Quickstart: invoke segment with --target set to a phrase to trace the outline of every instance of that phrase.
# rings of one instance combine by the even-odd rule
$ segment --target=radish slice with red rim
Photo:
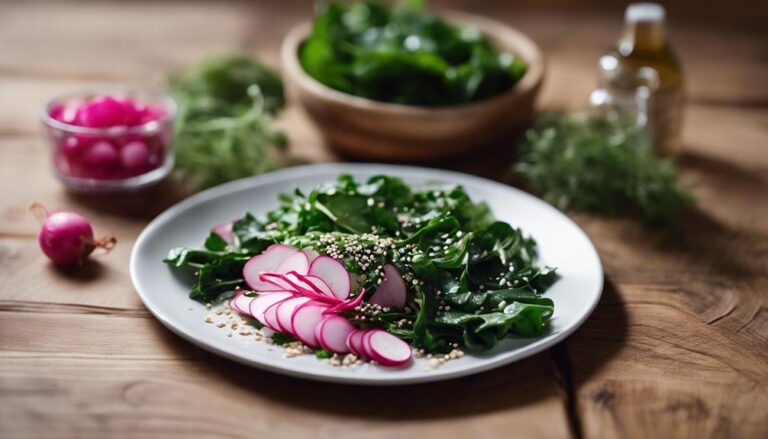
[[[275,303],[271,305],[265,310],[264,314],[263,323],[268,327],[278,332],[282,332],[277,320],[277,310],[280,305],[286,301],[290,300],[293,297],[289,297]]]
[[[326,304],[316,301],[310,301],[301,305],[296,308],[291,319],[291,325],[294,331],[294,335],[305,344],[315,348],[319,344],[314,334],[314,330],[318,323],[324,319],[324,311],[328,308]]]
[[[327,316],[318,324],[317,337],[319,342],[322,347],[329,351],[340,354],[348,353],[350,350],[346,343],[347,337],[356,330],[355,326],[350,323],[347,319],[339,316]]]
[[[364,345],[371,354],[371,357],[383,365],[390,366],[399,366],[408,362],[412,357],[412,350],[410,345],[401,339],[383,330],[376,329],[371,331],[370,335],[364,338]]]
[[[281,331],[290,334],[294,334],[293,328],[291,324],[291,321],[296,308],[311,300],[309,297],[294,297],[289,299],[279,302],[276,313],[276,321]]]
[[[350,351],[354,353],[366,361],[371,360],[364,352],[362,348],[362,339],[365,334],[368,331],[364,329],[359,329],[349,334],[347,338],[346,343]]]
[[[331,257],[327,256],[319,256],[311,264],[308,274],[319,278],[326,283],[336,297],[341,299],[345,299],[349,296],[351,283],[350,275],[342,263]]]
[[[254,300],[250,302],[249,309],[251,316],[266,326],[270,326],[264,322],[264,312],[272,305],[283,300],[293,297],[293,294],[289,292],[275,292],[268,294],[259,294]]]
[[[230,300],[230,308],[237,312],[241,314],[250,315],[250,303],[255,300],[256,296],[249,296],[245,294],[251,292],[247,290],[239,290]]]
[[[261,280],[259,276],[263,273],[274,272],[286,259],[299,252],[299,250],[293,247],[281,244],[273,244],[262,253],[251,258],[247,261],[243,268],[243,277],[248,286],[257,291],[272,291],[278,289],[272,284]]]
[[[288,257],[279,265],[275,271],[278,273],[284,274],[289,272],[294,271],[300,274],[306,274],[309,269],[309,261],[307,255],[300,251],[296,251],[298,252]]]
[[[370,337],[374,331],[371,329],[366,329],[360,339],[360,347],[361,353],[363,357],[370,361],[374,360],[373,354],[370,350],[368,345]]]
[[[374,304],[384,307],[390,307],[399,309],[404,307],[406,303],[407,293],[405,282],[395,266],[391,264],[385,264],[383,268],[384,274],[384,281],[378,287],[368,302]]]
[[[290,272],[286,275],[294,275],[296,279],[300,281],[302,285],[320,294],[325,295],[332,298],[337,298],[333,293],[328,285],[324,281],[319,278],[315,276],[307,275],[301,275],[294,272]]]
[[[223,240],[228,243],[232,243],[234,237],[232,229],[233,229],[233,222],[232,221],[225,223],[214,226],[211,231],[217,235]]]

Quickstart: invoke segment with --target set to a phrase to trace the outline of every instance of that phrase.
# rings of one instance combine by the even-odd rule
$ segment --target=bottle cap
[[[665,11],[664,7],[657,3],[652,3],[649,2],[645,3],[634,3],[629,5],[626,10],[625,17],[625,21],[630,23],[643,22],[661,22],[665,20]]]

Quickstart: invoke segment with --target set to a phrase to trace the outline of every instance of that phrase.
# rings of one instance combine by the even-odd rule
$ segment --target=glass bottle
[[[683,78],[679,62],[667,41],[664,7],[654,3],[634,3],[626,9],[624,30],[617,46],[604,53],[599,60],[599,88],[592,93],[590,101],[593,108],[612,115],[633,118],[638,126],[646,127],[653,136],[655,150],[661,155],[673,154],[679,151],[681,144],[683,93]]]

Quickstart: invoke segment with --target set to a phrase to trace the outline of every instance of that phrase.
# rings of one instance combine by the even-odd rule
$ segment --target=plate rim
[[[414,384],[446,380],[485,372],[532,356],[561,342],[575,332],[593,313],[602,296],[604,288],[604,272],[602,262],[594,244],[584,230],[572,219],[542,199],[515,187],[485,178],[456,171],[416,166],[370,163],[321,163],[291,167],[225,183],[205,190],[184,199],[169,207],[150,221],[141,231],[132,248],[129,263],[129,272],[133,288],[144,305],[157,320],[173,333],[196,346],[220,356],[248,366],[284,375],[317,381],[359,385],[385,386]],[[487,185],[541,202],[567,222],[585,239],[597,263],[598,291],[584,313],[569,327],[514,350],[518,354],[495,359],[491,358],[473,367],[455,370],[432,370],[429,374],[404,377],[391,376],[379,377],[352,375],[329,375],[320,370],[312,372],[279,366],[243,357],[206,340],[196,338],[184,331],[183,326],[151,305],[152,299],[140,288],[138,278],[138,251],[154,230],[181,211],[232,192],[268,184],[274,180],[289,179],[293,176],[300,176],[310,171],[322,172],[349,173],[361,172],[370,173],[374,170],[379,173],[415,174],[446,181],[455,178],[481,185]]]

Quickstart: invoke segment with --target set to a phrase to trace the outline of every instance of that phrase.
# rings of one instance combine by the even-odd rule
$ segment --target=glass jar
[[[54,174],[67,188],[77,192],[106,192],[135,190],[152,184],[164,178],[173,167],[174,161],[172,147],[173,125],[177,111],[176,103],[167,95],[148,91],[110,89],[66,95],[52,100],[45,107],[41,116],[45,133],[51,148],[51,161]],[[75,114],[80,106],[98,99],[111,99],[117,102],[131,102],[156,113],[150,120],[139,120],[130,124],[110,126],[84,126]]]
[[[600,57],[598,65],[598,87],[590,97],[591,106],[599,111],[634,120],[638,126],[647,128],[652,135],[655,149],[660,155],[676,154],[681,146],[683,95],[683,75],[677,58],[667,41],[665,23],[665,12],[662,6],[654,3],[637,3],[629,6],[626,11],[624,32],[616,47],[608,50]]]

